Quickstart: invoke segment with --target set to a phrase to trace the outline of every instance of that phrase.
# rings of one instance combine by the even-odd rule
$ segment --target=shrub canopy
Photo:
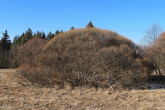
[[[138,56],[135,49],[135,44],[130,40],[120,35],[115,32],[93,28],[86,28],[84,29],[77,29],[71,30],[67,32],[61,33],[48,42],[44,47],[39,57],[38,65],[42,68],[42,71],[47,71],[51,77],[55,77],[54,81],[63,81],[71,83],[77,85],[85,85],[96,86],[107,87],[119,81],[123,85],[130,85],[134,82],[138,81],[144,74],[144,69],[142,68],[142,64],[141,60]],[[55,76],[60,76],[58,78]]]

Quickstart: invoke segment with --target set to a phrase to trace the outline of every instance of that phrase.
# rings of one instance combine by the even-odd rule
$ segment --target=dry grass
[[[98,89],[96,92],[96,89],[92,88],[78,88],[72,89],[68,88],[69,86],[63,89],[51,88],[40,88],[30,85],[30,83],[24,79],[20,79],[15,71],[16,70],[0,70],[0,110],[29,110],[33,109],[42,110],[66,110],[70,109],[77,110],[128,110],[164,110],[165,108],[165,91],[163,90],[144,90],[118,91],[112,91],[109,89]]]

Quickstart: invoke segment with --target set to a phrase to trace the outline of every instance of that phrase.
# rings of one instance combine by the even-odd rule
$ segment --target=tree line
[[[17,63],[16,63],[18,59],[16,56],[18,55],[18,52],[20,48],[19,47],[24,44],[28,41],[33,38],[43,39],[45,40],[49,40],[61,33],[63,33],[63,32],[62,28],[59,32],[59,30],[56,30],[54,33],[50,32],[46,35],[45,32],[41,31],[38,31],[33,33],[32,29],[30,28],[27,29],[27,30],[20,35],[15,35],[14,40],[13,38],[13,42],[11,42],[10,37],[8,34],[8,32],[6,29],[5,32],[3,34],[2,38],[0,40],[0,69],[4,68],[17,67],[20,65]],[[91,21],[86,26],[86,28],[94,27]],[[73,26],[69,29],[73,30],[74,28],[74,26]]]
[[[61,33],[63,33],[63,30],[59,31],[60,30],[56,30],[54,33],[50,32],[46,35],[45,32],[41,31],[33,32],[29,27],[27,30],[20,35],[16,35],[14,38],[13,42],[11,42],[10,37],[8,34],[8,31],[6,30],[1,34],[3,35],[0,40],[0,69],[5,68],[16,68],[23,64],[25,64],[24,62],[28,63],[31,62],[29,63],[33,62],[27,59],[29,59],[33,56],[37,56],[38,58],[37,54],[41,51],[43,47],[46,43],[49,40]],[[140,53],[140,55],[145,57],[152,65],[150,67],[156,71],[154,72],[160,76],[164,75],[165,71],[164,67],[165,67],[165,41],[165,32],[163,33],[161,32],[161,28],[159,25],[155,24],[153,25],[152,25],[146,33],[145,39],[142,41],[145,41],[146,45],[141,45],[137,46],[135,43],[136,52]],[[91,21],[86,25],[86,28],[95,28]],[[70,30],[74,30],[74,27],[71,27]],[[111,42],[114,43],[116,42]]]
[[[27,31],[22,33],[22,35],[16,35],[14,38],[13,42],[11,42],[10,37],[7,30],[5,30],[5,32],[3,34],[2,38],[0,40],[0,68],[8,68],[12,65],[10,65],[11,54],[11,50],[12,48],[16,48],[16,47],[25,43],[29,40],[33,38],[39,38],[47,40],[49,40],[56,36],[57,35],[63,32],[63,30],[59,31],[60,30],[56,30],[55,33],[49,32],[46,36],[45,32],[41,31],[43,32],[37,31],[37,32],[33,34],[33,33],[32,29],[28,28]]]

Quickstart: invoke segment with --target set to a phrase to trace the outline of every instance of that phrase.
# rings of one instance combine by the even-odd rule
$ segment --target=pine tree
[[[49,32],[47,36],[48,41],[49,40],[52,39],[55,35],[53,33]]]
[[[89,24],[85,26],[88,28],[93,28],[94,27],[91,21],[88,23]]]
[[[40,38],[45,39],[46,39],[45,32],[42,32],[42,37]]]
[[[20,36],[19,35],[15,35],[12,45],[14,44],[15,45],[20,44]]]
[[[38,33],[34,33],[33,37],[40,38],[42,37],[42,33],[38,31],[36,32]]]
[[[32,38],[33,34],[32,30],[29,28],[28,29],[25,34],[25,36],[28,40]]]
[[[63,30],[61,29],[60,33],[63,33]]]
[[[74,30],[74,26],[73,25],[70,29],[70,30]]]
[[[1,40],[2,45],[2,49],[6,51],[10,50],[11,43],[7,30],[5,30],[5,33],[4,31],[3,36]]]
[[[59,34],[60,33],[58,29],[57,31],[56,29],[55,36]]]
[[[24,33],[23,33],[20,38],[20,43],[23,44],[27,41],[28,41],[28,40],[25,35]]]
[[[11,45],[11,43],[7,30],[3,33],[3,36],[1,40],[0,41],[0,68],[5,68],[9,67],[9,53]]]
[[[31,29],[29,27],[28,30],[24,33],[21,35],[20,39],[20,43],[23,44],[27,41],[31,39],[33,35],[33,33]]]

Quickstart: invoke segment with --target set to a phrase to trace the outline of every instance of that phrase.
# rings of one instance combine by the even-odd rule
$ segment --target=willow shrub
[[[36,63],[38,69],[33,68],[34,74],[33,72],[29,73],[27,72],[25,75],[28,79],[36,83],[43,85],[51,86],[55,84],[59,84],[63,85],[65,83],[69,83],[73,86],[80,86],[87,85],[85,86],[104,87],[108,87],[116,83],[120,83],[124,87],[129,87],[139,82],[146,77],[146,72],[141,61],[142,58],[138,57],[137,53],[135,49],[135,44],[130,40],[124,37],[119,35],[115,32],[93,28],[88,28],[84,29],[76,29],[65,32],[58,35],[49,41],[44,47],[41,53],[37,57],[37,65]],[[28,77],[32,75],[34,77]]]

